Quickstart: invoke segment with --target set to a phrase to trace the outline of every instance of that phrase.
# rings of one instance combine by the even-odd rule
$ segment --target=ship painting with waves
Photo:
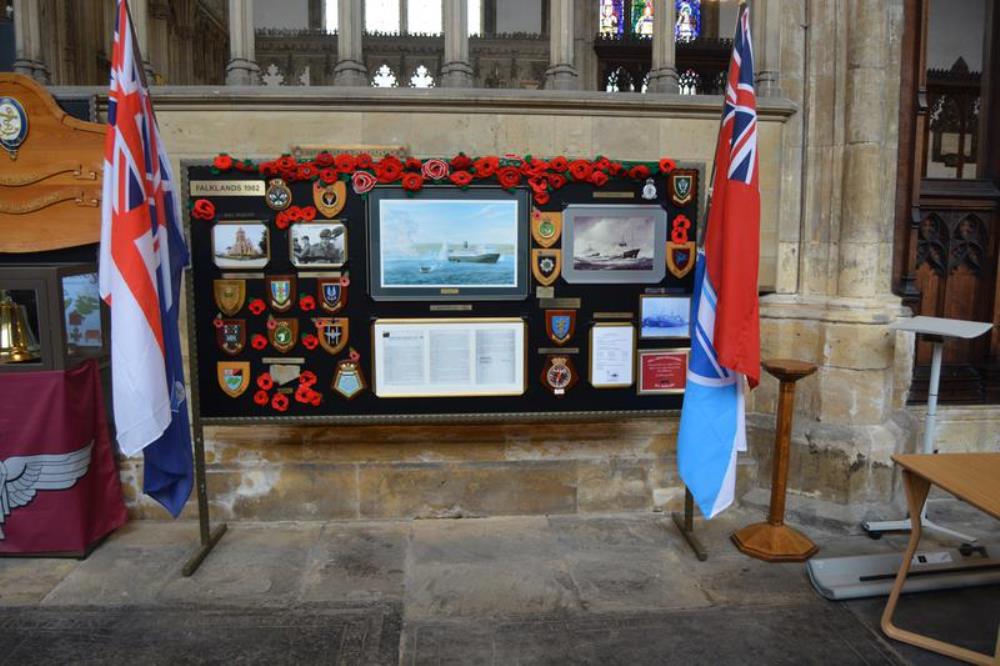
[[[653,248],[654,244],[653,229],[646,218],[626,219],[611,219],[596,217],[577,217],[575,230],[573,266],[576,270],[598,271],[647,270],[652,269],[654,257]]]

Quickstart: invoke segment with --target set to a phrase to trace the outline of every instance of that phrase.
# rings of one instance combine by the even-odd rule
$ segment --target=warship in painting
[[[601,251],[595,250],[593,245],[587,245],[582,254],[574,259],[575,268],[586,270],[613,270],[646,269],[651,264],[652,258],[640,256],[641,249],[631,237],[623,234],[615,244]]]
[[[497,263],[501,255],[499,252],[489,252],[477,247],[470,247],[468,241],[464,241],[462,247],[456,250],[452,250],[447,253],[447,258],[448,262],[463,263],[488,264],[493,264]]]

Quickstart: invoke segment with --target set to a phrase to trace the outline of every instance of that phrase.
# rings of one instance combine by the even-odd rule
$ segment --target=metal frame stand
[[[183,577],[190,577],[195,573],[203,561],[226,532],[228,527],[226,523],[219,524],[214,531],[211,530],[209,512],[205,463],[203,427],[200,419],[196,415],[193,431],[198,510],[200,533],[200,545],[193,555],[188,559],[182,569]]]
[[[672,512],[672,517],[673,521],[695,554],[699,561],[705,561],[709,558],[707,551],[699,539],[694,533],[693,516],[694,510],[694,504],[693,497],[689,489],[685,486],[685,502],[683,515],[677,512]]]

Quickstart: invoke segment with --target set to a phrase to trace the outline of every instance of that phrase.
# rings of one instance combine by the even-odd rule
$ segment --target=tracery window
[[[419,88],[431,88],[435,86],[434,78],[429,72],[429,70],[423,65],[419,65],[410,79],[410,87]]]
[[[398,80],[391,68],[386,64],[382,64],[376,71],[375,75],[372,78],[372,87],[398,87]]]

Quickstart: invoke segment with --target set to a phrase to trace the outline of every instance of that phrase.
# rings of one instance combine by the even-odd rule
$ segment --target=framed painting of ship
[[[616,284],[654,284],[662,281],[666,273],[665,255],[667,227],[667,213],[658,205],[581,205],[568,205],[564,213],[564,227],[562,249],[562,277],[567,283]]]
[[[528,255],[530,202],[527,190],[521,189],[509,192],[499,188],[485,187],[458,192],[453,188],[425,188],[415,198],[400,188],[386,187],[373,190],[368,197],[368,220],[370,291],[373,300],[392,301],[417,300],[524,300],[528,294]]]
[[[688,339],[690,334],[690,296],[674,296],[641,294],[639,307],[640,327],[640,338],[645,339]]]
[[[265,223],[254,221],[242,221],[238,222],[219,222],[212,229],[212,254],[215,265],[221,269],[230,270],[259,270],[268,264],[270,257],[270,241],[268,228]]]

